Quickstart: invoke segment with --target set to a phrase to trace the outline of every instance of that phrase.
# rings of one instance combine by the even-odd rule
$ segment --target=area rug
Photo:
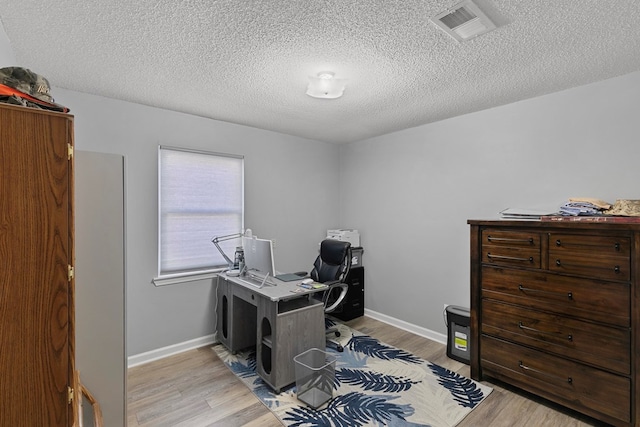
[[[220,343],[212,348],[225,363],[286,426],[332,426],[347,427],[370,426],[415,426],[454,427],[491,393],[491,388],[397,348],[384,344],[341,323],[335,322],[342,335],[338,339],[345,349],[341,352],[326,348],[328,355],[336,357],[333,398],[315,410],[297,399],[295,384],[277,394],[261,380],[255,371],[256,361],[255,350],[232,354]]]

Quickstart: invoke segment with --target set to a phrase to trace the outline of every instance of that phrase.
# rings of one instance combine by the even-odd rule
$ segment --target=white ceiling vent
[[[472,0],[466,0],[461,2],[444,12],[439,14],[431,19],[431,21],[456,40],[460,42],[468,40],[479,35],[483,34],[496,28],[496,26],[480,9]]]

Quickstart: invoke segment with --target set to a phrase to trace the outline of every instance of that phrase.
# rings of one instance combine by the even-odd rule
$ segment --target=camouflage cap
[[[630,216],[635,217],[640,216],[640,200],[618,199],[614,204],[611,209],[602,212],[607,215],[624,216]]]
[[[50,94],[50,86],[48,80],[42,76],[35,73],[28,69],[20,67],[6,67],[4,68],[0,68],[0,83],[18,90],[31,96],[46,102],[53,103],[54,101]]]
[[[7,88],[11,88],[18,92],[10,93],[3,90],[3,95],[11,95],[20,96],[32,101],[40,101],[38,105],[58,111],[68,112],[68,108],[55,103],[50,94],[50,86],[48,80],[42,76],[28,69],[21,67],[6,67],[0,69],[0,84]]]

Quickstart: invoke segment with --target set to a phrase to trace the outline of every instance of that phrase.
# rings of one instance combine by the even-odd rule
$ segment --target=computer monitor
[[[245,261],[246,271],[249,275],[254,275],[262,278],[275,276],[275,270],[273,253],[272,240],[260,239],[256,237],[243,237],[243,245]]]

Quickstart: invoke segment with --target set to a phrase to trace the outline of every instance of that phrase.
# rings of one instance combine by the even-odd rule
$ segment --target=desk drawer
[[[549,269],[553,271],[610,280],[625,281],[630,280],[630,241],[629,237],[611,236],[596,236],[563,234],[551,233],[549,237]]]
[[[599,367],[616,371],[621,374],[630,374],[630,333],[628,328],[615,328],[574,319],[489,300],[484,300],[482,308],[482,332],[494,336],[512,341]]]
[[[530,268],[541,268],[541,239],[538,233],[512,231],[506,231],[491,229],[487,229],[482,231],[482,262],[485,263]]]
[[[257,300],[260,298],[255,291],[247,289],[245,287],[234,284],[232,287],[233,297],[241,299],[253,305],[257,305]]]
[[[613,325],[626,327],[630,327],[630,288],[628,283],[620,283],[563,276],[544,272],[536,272],[490,266],[482,266],[482,298],[490,298],[523,306],[552,312],[563,315],[572,316]]]
[[[483,335],[481,341],[483,370],[500,378],[504,377],[512,380],[520,387],[543,396],[558,398],[567,406],[585,413],[594,414],[594,411],[628,423],[630,419],[631,386],[628,378],[609,373],[558,357],[501,340]]]

